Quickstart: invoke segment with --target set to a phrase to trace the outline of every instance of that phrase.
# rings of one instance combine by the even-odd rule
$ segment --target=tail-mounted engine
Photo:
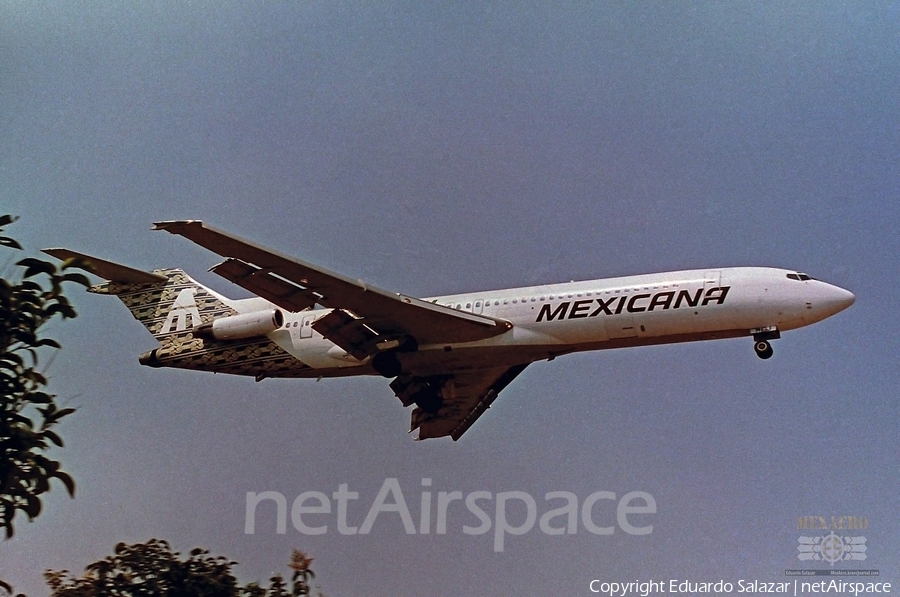
[[[212,321],[194,328],[194,335],[204,338],[219,340],[235,340],[263,336],[276,330],[284,325],[284,317],[282,311],[278,309],[267,310],[218,318]]]

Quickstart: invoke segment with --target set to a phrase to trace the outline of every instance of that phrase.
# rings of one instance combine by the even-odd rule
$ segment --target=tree
[[[307,597],[310,593],[308,581],[316,576],[310,568],[313,558],[307,556],[304,552],[294,549],[292,553],[291,561],[288,567],[293,570],[292,579],[293,586],[292,597]]]
[[[13,521],[17,510],[22,512],[32,521],[42,512],[40,497],[50,489],[50,480],[55,478],[62,482],[70,496],[74,497],[75,485],[71,477],[60,469],[60,463],[45,455],[51,444],[62,447],[63,442],[53,429],[62,418],[72,413],[74,409],[57,407],[54,396],[46,392],[47,379],[38,370],[39,350],[43,348],[57,349],[61,347],[55,340],[40,336],[41,328],[57,314],[64,319],[76,317],[76,312],[63,294],[62,284],[67,281],[89,286],[89,281],[83,274],[62,272],[73,263],[65,263],[60,270],[52,263],[33,258],[25,258],[14,264],[22,269],[14,280],[0,277],[0,400],[0,525],[7,539],[14,535]],[[0,247],[15,250],[23,249],[16,240],[2,235],[4,229],[17,218],[3,214],[0,218]],[[0,579],[0,588],[11,594],[12,588]]]
[[[305,562],[305,571],[311,577],[313,572],[307,568],[312,560],[295,549],[290,565],[296,571],[290,594],[282,576],[274,575],[267,590],[256,583],[240,586],[232,572],[233,562],[221,556],[211,556],[207,550],[197,548],[192,550],[188,558],[182,562],[179,553],[173,552],[166,540],[152,539],[145,543],[129,545],[121,543],[116,546],[114,555],[87,566],[85,575],[79,578],[72,577],[68,571],[46,571],[45,576],[53,597],[286,597],[309,594],[300,592],[305,586],[298,585],[298,570],[294,566],[295,562]]]
[[[0,277],[0,397],[0,525],[9,539],[14,533],[13,520],[17,511],[23,512],[32,521],[41,513],[40,496],[50,490],[50,480],[55,478],[62,482],[70,496],[74,496],[75,484],[71,477],[61,470],[59,462],[45,455],[51,444],[62,447],[63,442],[53,429],[62,418],[72,413],[74,409],[57,407],[54,395],[46,392],[47,379],[38,369],[39,349],[59,349],[60,345],[54,340],[41,336],[41,328],[57,314],[64,319],[74,318],[77,314],[63,293],[63,282],[73,282],[87,286],[91,284],[83,274],[62,272],[72,263],[64,263],[59,270],[53,263],[33,258],[25,258],[14,264],[22,269],[15,281]],[[0,246],[21,251],[18,241],[2,235],[3,229],[16,219],[4,214],[0,219]]]

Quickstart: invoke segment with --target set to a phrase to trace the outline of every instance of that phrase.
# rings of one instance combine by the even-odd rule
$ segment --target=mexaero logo
[[[173,331],[173,325],[175,332],[184,331],[187,327],[187,321],[189,315],[191,319],[191,326],[194,327],[201,325],[201,320],[198,308],[196,304],[194,296],[196,289],[190,288],[186,288],[181,290],[174,302],[172,307],[159,333],[164,334]]]
[[[605,300],[601,298],[562,302],[552,308],[550,304],[543,304],[535,322],[580,318],[595,317],[601,314],[616,315],[626,312],[631,313],[659,310],[677,309],[683,306],[688,307],[706,306],[711,303],[723,305],[730,286],[708,288],[705,293],[703,288],[697,289],[693,296],[688,290],[674,291],[666,291],[655,294],[638,294],[613,297]]]

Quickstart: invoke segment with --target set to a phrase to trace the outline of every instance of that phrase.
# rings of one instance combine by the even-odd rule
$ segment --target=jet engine
[[[235,340],[263,336],[281,327],[284,323],[283,311],[276,309],[267,310],[224,317],[216,319],[211,322],[201,325],[194,329],[194,335],[205,338],[219,340]]]

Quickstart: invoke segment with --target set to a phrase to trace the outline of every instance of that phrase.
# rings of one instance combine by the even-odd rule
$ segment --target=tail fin
[[[164,269],[147,272],[66,249],[44,249],[45,253],[60,259],[77,259],[81,268],[108,281],[89,288],[90,292],[117,296],[154,337],[164,345],[177,338],[189,333],[195,328],[216,318],[236,314],[235,310],[226,304],[222,297],[197,282],[180,269]]]

